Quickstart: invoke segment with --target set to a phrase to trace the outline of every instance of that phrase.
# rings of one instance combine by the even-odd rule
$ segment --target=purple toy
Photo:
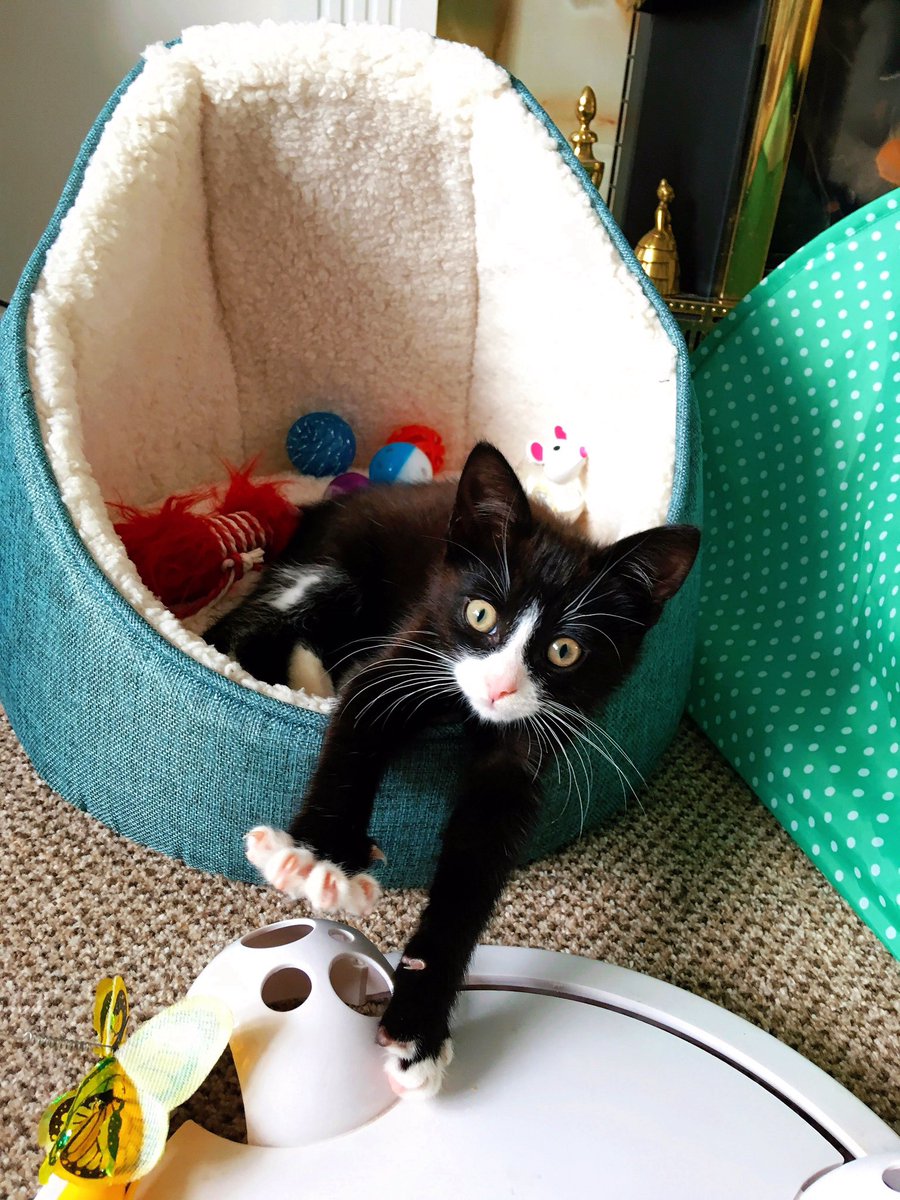
[[[325,493],[325,498],[328,499],[351,493],[369,486],[369,481],[367,477],[358,472],[348,471],[335,477],[329,484]]]

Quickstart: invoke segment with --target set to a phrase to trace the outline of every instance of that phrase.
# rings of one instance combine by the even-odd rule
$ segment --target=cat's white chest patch
[[[523,720],[536,714],[541,706],[538,688],[528,670],[525,651],[538,623],[540,613],[536,603],[526,609],[502,645],[487,655],[466,655],[456,661],[454,673],[458,686],[477,715],[490,722],[501,723]]]

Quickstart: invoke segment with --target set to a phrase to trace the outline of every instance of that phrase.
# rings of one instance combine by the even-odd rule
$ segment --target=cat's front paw
[[[443,1041],[435,1054],[431,1055],[422,1054],[418,1042],[414,1040],[405,1042],[396,1040],[380,1025],[377,1035],[378,1042],[387,1052],[385,1070],[391,1087],[395,1094],[404,1099],[430,1099],[440,1091],[446,1070],[453,1058],[453,1045],[449,1037]]]
[[[304,848],[299,847],[285,831],[266,826],[256,826],[244,836],[245,853],[248,860],[272,886],[293,898],[302,898],[305,894],[305,880],[308,876],[315,860],[312,854]]]
[[[371,912],[381,895],[381,888],[373,877],[365,873],[349,875],[339,866],[327,860],[317,858],[310,848],[296,843],[285,831],[259,825],[245,835],[246,857],[273,887],[294,899],[306,899],[314,909],[324,912],[343,911],[354,916],[366,916]]]

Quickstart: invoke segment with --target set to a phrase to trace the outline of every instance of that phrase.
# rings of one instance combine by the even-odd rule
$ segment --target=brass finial
[[[577,159],[586,170],[595,188],[599,188],[603,176],[605,164],[595,159],[592,146],[597,142],[597,136],[590,127],[597,110],[595,93],[590,86],[585,86],[580,95],[576,107],[576,112],[579,122],[578,130],[569,136]]]
[[[677,293],[680,286],[678,252],[672,228],[669,207],[676,194],[666,179],[662,179],[657,190],[658,204],[655,212],[654,227],[640,240],[635,248],[636,257],[663,297],[668,297]]]

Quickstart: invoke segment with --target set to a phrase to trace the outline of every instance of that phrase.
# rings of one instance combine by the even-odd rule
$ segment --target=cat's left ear
[[[637,589],[659,609],[678,592],[694,564],[700,544],[700,530],[691,525],[672,525],[654,528],[622,539],[606,550],[598,566],[600,571],[637,585]]]
[[[532,531],[533,521],[529,502],[516,473],[498,449],[486,442],[480,442],[471,452],[462,471],[448,531],[450,547],[482,547],[499,546],[511,539],[527,536]]]

